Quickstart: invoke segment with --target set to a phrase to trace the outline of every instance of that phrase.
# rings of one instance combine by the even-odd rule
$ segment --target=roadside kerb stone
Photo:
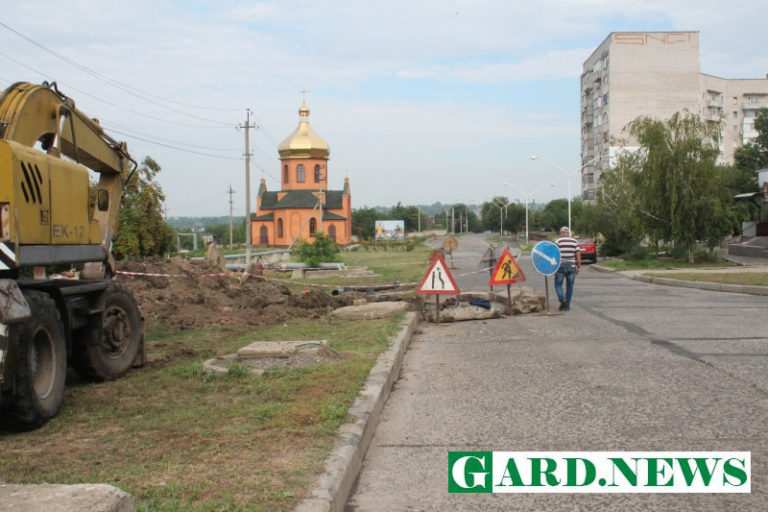
[[[135,512],[135,501],[133,496],[113,486],[105,484],[81,484],[75,485],[53,484],[23,485],[13,484],[0,484],[0,512]]]
[[[418,321],[418,315],[414,312],[408,312],[403,321],[401,329],[391,344],[390,349],[379,356],[367,379],[365,384],[349,411],[354,420],[339,427],[340,439],[325,464],[325,473],[319,477],[317,484],[310,497],[300,503],[293,512],[343,512],[345,506],[358,475],[364,458],[378,423],[382,409],[398,376],[404,355]]]

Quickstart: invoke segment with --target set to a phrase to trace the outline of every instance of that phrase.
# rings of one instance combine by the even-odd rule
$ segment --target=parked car
[[[576,238],[580,249],[582,261],[589,260],[593,263],[597,263],[597,254],[595,242],[592,238],[585,237]]]

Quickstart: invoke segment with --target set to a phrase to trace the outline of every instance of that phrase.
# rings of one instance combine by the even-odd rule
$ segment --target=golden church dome
[[[309,108],[303,103],[299,110],[299,125],[293,133],[281,142],[278,148],[280,158],[328,158],[329,154],[329,147],[326,141],[314,132],[309,123]]]

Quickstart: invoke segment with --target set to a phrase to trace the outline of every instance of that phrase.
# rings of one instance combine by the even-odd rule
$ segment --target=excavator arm
[[[8,144],[13,157],[13,180],[0,181],[0,203],[11,200],[17,207],[12,209],[11,233],[4,233],[6,240],[9,236],[17,247],[27,245],[61,244],[75,247],[68,252],[76,261],[92,260],[92,252],[76,250],[78,245],[93,245],[95,241],[85,236],[73,237],[71,231],[87,234],[90,230],[89,221],[98,221],[99,243],[107,247],[117,234],[120,202],[124,187],[137,165],[127,152],[125,143],[116,141],[104,132],[97,120],[91,119],[76,107],[74,101],[59,91],[55,83],[38,85],[18,81],[0,95],[0,139]],[[73,162],[99,174],[95,208],[82,210],[81,200],[88,202],[88,190],[65,190],[65,186],[55,186],[70,173],[75,175],[76,171],[70,167]],[[34,264],[46,264],[45,252],[38,249],[35,253]],[[51,263],[60,262],[68,256],[58,255],[51,258]],[[81,220],[83,210],[88,215],[88,221]],[[30,196],[34,212],[27,208]],[[30,156],[29,148],[41,153]],[[47,231],[50,226],[49,240],[42,235]],[[47,204],[46,189],[51,199]],[[2,174],[8,170],[3,166]]]

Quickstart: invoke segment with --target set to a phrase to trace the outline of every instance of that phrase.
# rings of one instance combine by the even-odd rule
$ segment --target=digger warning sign
[[[525,275],[518,265],[514,258],[507,248],[505,248],[497,263],[488,285],[500,285],[526,281]]]
[[[438,255],[433,261],[429,269],[422,280],[415,293],[424,294],[459,294],[459,289],[447,268],[442,255]]]

